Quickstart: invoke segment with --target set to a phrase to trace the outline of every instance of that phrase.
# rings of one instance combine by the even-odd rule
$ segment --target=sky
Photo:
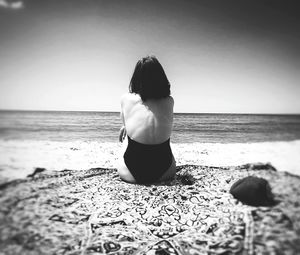
[[[147,55],[155,55],[161,63],[171,84],[171,92],[175,101],[174,112],[223,113],[292,113],[300,114],[300,9],[296,1],[262,0],[204,0],[154,0],[150,1],[140,0],[107,0],[32,0],[16,1],[0,0],[0,109],[99,111],[120,111],[120,96],[127,92],[130,79],[137,61]]]

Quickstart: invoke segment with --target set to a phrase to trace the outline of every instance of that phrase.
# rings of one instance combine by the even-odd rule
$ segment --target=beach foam
[[[279,171],[287,171],[294,174],[300,175],[300,140],[285,142],[272,142],[250,143],[232,143],[228,144],[206,143],[182,144],[173,144],[174,151],[174,155],[177,160],[177,164],[196,164],[214,166],[234,166],[243,164],[260,162],[265,163],[270,163]]]
[[[50,170],[60,170],[67,169],[78,170],[99,167],[112,168],[116,166],[122,147],[120,143],[113,143],[107,142],[103,143],[94,141],[90,142],[77,141],[67,142],[41,141],[13,140],[0,140],[0,175],[1,179],[6,179],[23,178],[30,174],[37,167],[41,167]],[[270,163],[279,171],[287,171],[294,174],[300,175],[300,140],[286,142],[237,143],[222,144],[218,143],[179,143],[171,144],[177,165],[190,164],[213,166],[232,166],[255,162]]]

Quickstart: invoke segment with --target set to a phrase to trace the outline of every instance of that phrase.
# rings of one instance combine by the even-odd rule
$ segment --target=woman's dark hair
[[[158,99],[168,97],[170,94],[170,85],[165,73],[161,65],[155,56],[147,56],[138,61],[136,65],[130,82],[129,89],[129,93],[135,93],[140,95],[142,100],[145,101],[148,99]]]

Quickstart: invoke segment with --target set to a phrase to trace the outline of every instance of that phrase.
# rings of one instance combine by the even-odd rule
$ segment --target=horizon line
[[[38,109],[40,110],[28,109],[1,109],[0,107],[0,111],[3,112],[7,111],[7,112],[11,111],[11,112],[15,111],[16,112],[90,112],[109,113],[120,113],[120,111],[110,110],[44,110]],[[244,113],[238,112],[174,112],[174,114],[234,114],[253,115],[300,115],[300,111],[299,113],[256,113],[242,112]]]

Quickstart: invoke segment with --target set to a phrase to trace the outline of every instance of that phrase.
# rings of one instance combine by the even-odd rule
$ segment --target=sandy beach
[[[36,167],[44,168],[48,170],[62,170],[66,169],[81,170],[98,167],[111,168],[115,168],[122,151],[122,143],[108,143],[75,141],[69,142],[39,141],[26,141],[0,140],[0,176],[2,180],[19,178],[23,178],[32,173]],[[300,175],[300,140],[288,142],[237,143],[224,144],[212,143],[175,143],[171,144],[174,156],[178,165],[191,164],[213,166],[235,166],[248,163],[270,163],[279,171],[287,171],[293,174]]]
[[[175,179],[169,182],[145,186],[125,183],[119,177],[115,168],[124,145],[117,143],[80,142],[6,141],[0,142],[0,166],[1,170],[0,197],[0,250],[7,254],[95,254],[99,253],[120,254],[155,254],[159,252],[166,254],[211,254],[283,254],[296,254],[300,252],[300,227],[299,223],[300,207],[298,200],[300,195],[299,156],[300,141],[287,142],[243,143],[223,144],[209,143],[171,144],[177,163],[177,173]],[[243,204],[234,198],[228,191],[234,182],[251,174],[268,180],[278,203],[270,207],[254,207]],[[36,168],[40,168],[37,174],[32,174]]]

